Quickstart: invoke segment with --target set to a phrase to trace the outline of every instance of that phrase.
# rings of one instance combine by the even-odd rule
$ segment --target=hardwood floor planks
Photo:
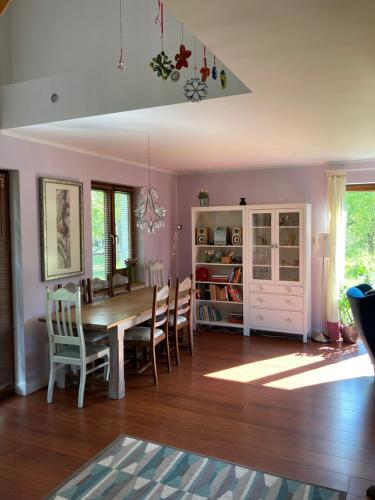
[[[152,377],[128,377],[126,398],[119,401],[108,400],[106,391],[87,390],[84,410],[76,409],[77,388],[55,391],[55,404],[46,405],[46,391],[42,390],[26,398],[14,397],[0,404],[0,490],[5,498],[39,498],[47,493],[119,435],[123,433],[231,461],[279,475],[350,492],[353,500],[357,497],[364,498],[364,486],[375,479],[375,388],[372,368],[363,347],[326,348],[312,343],[304,345],[300,342],[260,337],[244,338],[238,335],[214,333],[201,333],[195,337],[195,352],[193,358],[183,352],[181,366],[168,375],[161,365],[159,387],[152,387]],[[351,372],[346,369],[346,360],[350,360]],[[280,383],[284,388],[267,386]]]

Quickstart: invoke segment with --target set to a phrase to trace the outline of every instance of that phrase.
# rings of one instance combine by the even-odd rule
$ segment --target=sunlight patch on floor
[[[305,366],[309,366],[321,362],[326,358],[322,355],[307,356],[302,353],[296,353],[272,358],[245,364],[204,375],[207,377],[231,381],[243,383],[248,383],[262,378],[280,374],[287,371],[300,368]]]
[[[352,358],[335,363],[331,363],[321,367],[309,369],[301,373],[263,384],[266,387],[288,390],[292,390],[310,386],[335,382],[363,377],[370,377],[374,376],[374,371],[367,355],[362,355],[357,357]]]

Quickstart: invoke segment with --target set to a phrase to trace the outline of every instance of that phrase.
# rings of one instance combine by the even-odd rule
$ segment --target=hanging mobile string
[[[181,24],[181,43],[183,46],[184,42],[184,26],[182,22]]]
[[[195,36],[194,39],[194,63],[195,75],[196,77],[197,67],[197,40]]]
[[[162,43],[162,52],[164,49],[164,10],[163,1],[161,0],[157,0],[158,7],[156,19],[155,17],[155,24],[160,24],[161,32],[161,36],[160,36]]]
[[[150,175],[150,134],[148,134],[148,182],[149,190],[151,186]]]
[[[124,70],[125,66],[124,55],[123,57],[124,52],[123,47],[123,11],[122,0],[118,0],[120,1],[120,47],[121,47],[120,51],[120,55],[117,66],[119,70]]]

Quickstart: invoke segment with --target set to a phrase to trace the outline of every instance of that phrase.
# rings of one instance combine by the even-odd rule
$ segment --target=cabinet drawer
[[[250,293],[250,306],[257,308],[264,308],[282,310],[299,311],[303,311],[303,296],[282,295],[259,293]]]
[[[299,286],[280,285],[262,284],[250,283],[250,292],[259,292],[280,294],[303,295],[303,287]]]
[[[303,316],[302,312],[297,312],[252,308],[250,311],[250,328],[271,329],[269,330],[276,329],[279,331],[284,331],[300,332],[303,328]]]

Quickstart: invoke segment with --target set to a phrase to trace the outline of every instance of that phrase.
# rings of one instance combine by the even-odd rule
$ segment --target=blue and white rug
[[[84,466],[47,498],[50,499],[148,499],[189,500],[218,499],[227,500],[247,499],[256,500],[260,499],[275,500],[293,499],[304,500],[341,500],[347,498],[344,493],[283,478],[257,471],[231,463],[146,441],[122,435],[101,452],[91,461]]]

